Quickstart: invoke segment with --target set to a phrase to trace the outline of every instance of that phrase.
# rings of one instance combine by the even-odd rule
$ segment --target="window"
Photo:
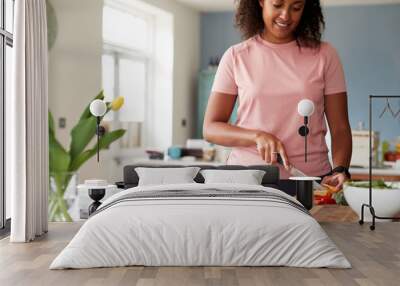
[[[174,18],[172,13],[155,6],[136,0],[104,0],[103,13],[103,45],[102,68],[102,82],[107,102],[118,96],[124,96],[125,103],[122,109],[116,113],[109,113],[107,119],[112,127],[127,129],[126,134],[119,141],[119,146],[116,144],[111,146],[114,161],[124,164],[132,163],[131,159],[146,148],[166,148],[172,145],[173,139],[173,107],[174,33]]]
[[[127,134],[120,141],[120,148],[132,148],[143,147],[146,143],[145,125],[149,122],[146,120],[147,112],[147,101],[150,97],[149,86],[150,71],[153,64],[153,41],[154,21],[152,15],[141,12],[126,6],[120,7],[112,2],[106,2],[103,11],[103,42],[104,50],[102,58],[102,80],[107,102],[110,101],[120,95],[124,96],[125,100],[124,106],[118,113],[109,113],[105,119],[111,121],[118,122],[121,126],[127,130]]]
[[[105,42],[112,43],[120,47],[125,47],[132,50],[145,51],[151,48],[151,17],[147,17],[129,9],[121,9],[117,6],[111,4],[110,6],[106,5],[103,10],[103,37]]]
[[[10,194],[7,193],[5,187],[5,130],[6,126],[5,117],[5,99],[11,91],[11,80],[12,58],[13,36],[13,30],[14,0],[0,0],[0,228],[4,231],[6,224],[9,228],[10,208]]]

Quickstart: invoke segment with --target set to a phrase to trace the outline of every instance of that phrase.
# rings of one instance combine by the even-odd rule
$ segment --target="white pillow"
[[[257,185],[261,185],[264,176],[266,172],[261,170],[221,170],[207,169],[200,172],[204,178],[206,183],[231,183],[242,184]]]
[[[195,167],[161,168],[154,168],[138,167],[134,169],[137,173],[139,178],[138,186],[155,185],[176,184],[191,183],[195,183],[194,179],[201,168]]]

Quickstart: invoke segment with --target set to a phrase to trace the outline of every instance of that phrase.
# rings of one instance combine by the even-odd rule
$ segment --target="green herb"
[[[371,186],[375,189],[392,189],[394,188],[390,185],[386,184],[384,180],[380,179],[381,180],[373,180]],[[346,182],[346,185],[355,187],[368,188],[369,188],[369,182],[365,182],[349,181],[350,182]]]
[[[336,204],[341,205],[347,206],[348,204],[344,196],[344,195],[343,191],[339,191],[339,192],[333,194],[332,197],[336,202]]]

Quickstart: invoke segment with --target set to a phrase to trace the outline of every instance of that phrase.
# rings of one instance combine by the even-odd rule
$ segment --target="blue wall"
[[[235,30],[234,25],[234,18],[233,13],[229,12],[220,12],[218,13],[204,13],[201,18],[201,68],[203,69],[207,67],[211,57],[221,57],[227,48],[234,44],[241,42],[241,37],[239,33]]]
[[[359,121],[363,121],[368,128],[368,94],[391,95],[400,95],[400,5],[396,5],[362,6],[341,6],[325,7],[324,12],[326,23],[326,29],[323,38],[333,44],[340,54],[345,71],[349,97],[349,115],[352,128],[357,128]],[[210,57],[221,56],[228,47],[241,41],[240,35],[233,26],[233,13],[229,12],[222,13],[206,13],[202,14],[201,35],[201,67],[206,68]],[[381,138],[388,139],[394,139],[400,135],[400,115],[395,119],[391,119],[389,115],[385,115],[382,119],[378,119],[380,112],[384,107],[385,100],[374,101],[374,125],[381,133]],[[396,111],[400,109],[400,99],[391,101],[392,105]]]

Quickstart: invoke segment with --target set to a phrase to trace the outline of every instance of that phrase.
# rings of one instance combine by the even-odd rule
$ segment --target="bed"
[[[261,185],[205,183],[201,173],[197,174],[194,183],[138,186],[139,177],[135,170],[139,166],[125,166],[124,171],[124,190],[106,200],[84,224],[72,240],[50,265],[50,269],[110,267],[141,265],[148,266],[272,266],[350,268],[350,264],[343,254],[307,210],[293,196],[280,190],[281,185],[290,188],[287,183],[279,181],[279,169],[273,166],[199,166],[202,170],[213,169],[245,170],[252,169],[265,170]]]

